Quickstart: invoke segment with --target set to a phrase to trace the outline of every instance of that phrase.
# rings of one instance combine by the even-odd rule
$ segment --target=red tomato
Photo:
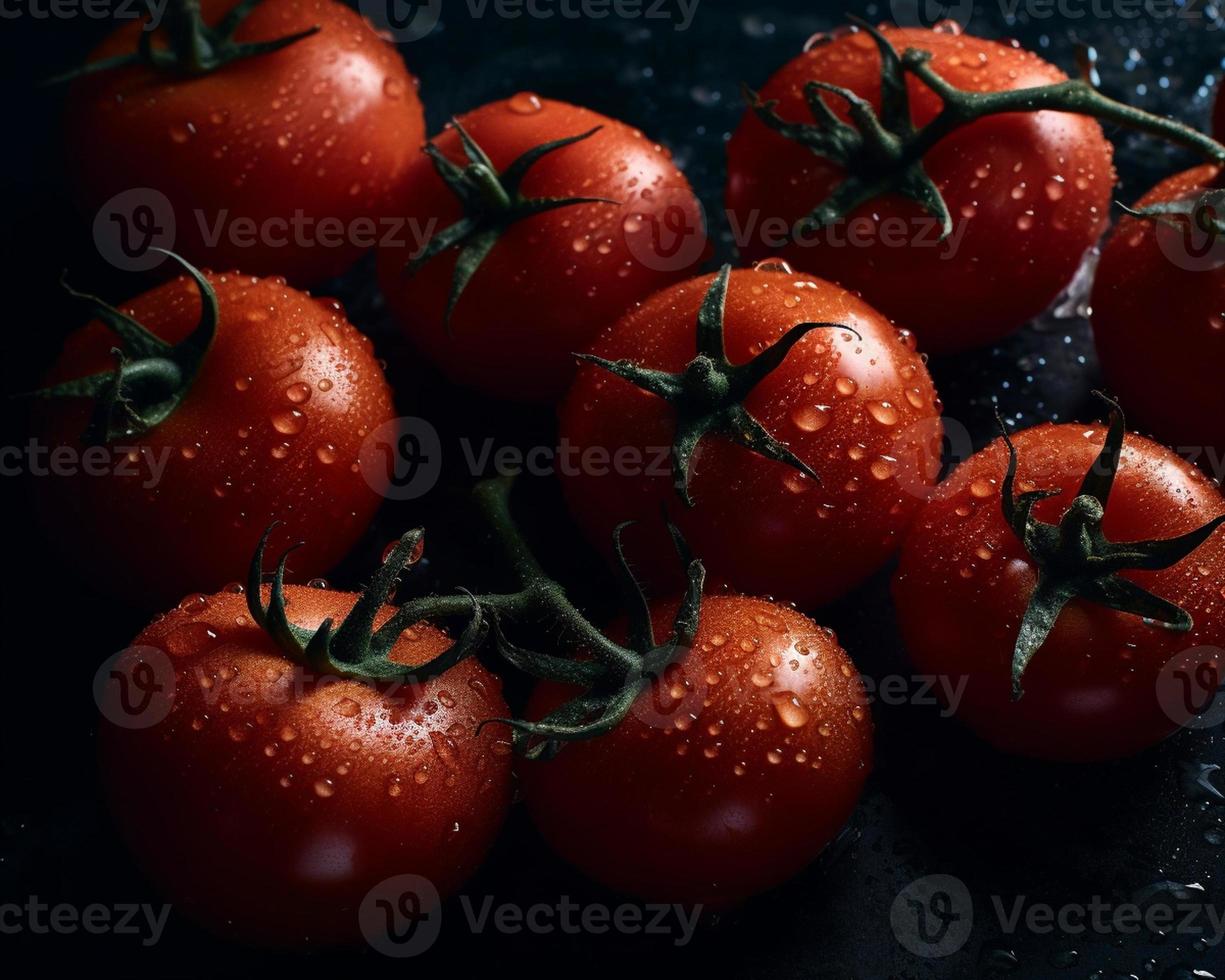
[[[500,172],[522,154],[542,144],[598,130],[587,137],[543,156],[526,171],[521,192],[529,198],[603,198],[617,203],[593,202],[557,208],[517,220],[505,228],[463,291],[447,325],[447,308],[458,252],[454,247],[436,256],[410,276],[404,269],[417,247],[380,248],[379,279],[388,302],[412,342],[452,380],[498,398],[552,402],[562,394],[574,371],[573,353],[585,348],[598,331],[653,291],[690,274],[703,258],[706,242],[699,202],[666,150],[630,126],[581,107],[524,93],[481,107],[461,117],[459,121]],[[464,217],[464,209],[423,153],[413,167],[401,206],[426,235],[438,234]],[[458,132],[449,126],[434,142],[447,159],[461,166],[466,163]]]
[[[308,538],[290,567],[304,578],[322,574],[343,557],[366,530],[382,498],[357,465],[364,436],[395,415],[390,391],[367,338],[348,323],[338,303],[316,299],[286,286],[283,281],[232,274],[206,274],[218,297],[220,316],[214,340],[184,398],[168,418],[145,433],[87,450],[81,440],[94,408],[88,399],[57,399],[35,403],[32,438],[52,455],[43,461],[48,473],[31,482],[46,528],[96,586],[148,604],[171,601],[197,588],[220,588],[245,567],[265,527],[274,519],[284,522],[288,534]],[[196,283],[183,276],[136,297],[122,308],[156,336],[175,344],[189,335],[200,319],[201,301]],[[45,382],[49,385],[115,369],[116,335],[95,321],[70,336]],[[55,453],[67,454],[70,466],[56,465]],[[101,460],[89,473],[87,452]]]
[[[318,26],[321,31],[280,50],[241,59],[194,78],[139,65],[96,73],[76,81],[69,94],[66,125],[69,171],[85,209],[93,213],[120,192],[144,188],[164,193],[174,213],[173,248],[199,264],[284,275],[299,286],[340,274],[379,237],[381,221],[389,218],[426,133],[415,82],[396,53],[357,12],[333,0],[263,0],[248,14],[235,35],[238,42],[267,41]],[[111,35],[92,53],[90,61],[135,52],[144,22],[129,21]],[[204,20],[215,25],[237,0],[203,0]]]
[[[1115,179],[1111,147],[1093,118],[1054,112],[1012,113],[980,119],[946,136],[922,158],[924,167],[945,199],[955,227],[947,240],[939,243],[939,227],[917,203],[892,195],[875,198],[853,210],[847,220],[806,240],[772,247],[762,222],[782,219],[788,229],[826,198],[843,176],[842,170],[796,142],[771,130],[749,110],[728,146],[727,204],[741,227],[741,253],[750,258],[779,253],[797,267],[822,275],[860,293],[881,311],[917,334],[925,351],[943,353],[981,346],[1004,336],[1046,308],[1071,279],[1084,254],[1104,230]],[[957,88],[980,92],[1017,89],[1064,81],[1065,74],[1026,49],[941,30],[884,27],[884,34],[900,54],[911,47],[931,52],[934,71]],[[782,67],[758,93],[763,100],[777,100],[776,112],[787,121],[813,122],[803,91],[807,81],[818,80],[849,89],[880,109],[881,60],[870,35],[857,30],[812,48]],[[917,79],[907,76],[911,115],[916,127],[930,122],[942,106],[940,98]],[[840,118],[847,119],[846,102],[833,94],[826,99]]]
[[[443,897],[454,892],[480,863],[503,823],[510,796],[510,742],[491,728],[475,735],[479,722],[507,713],[498,680],[471,658],[421,685],[392,686],[306,673],[250,620],[243,594],[230,592],[192,597],[144,630],[114,666],[131,677],[141,662],[174,672],[168,716],[149,727],[135,728],[104,721],[98,733],[102,777],[116,822],[140,864],[173,904],[212,930],[243,941],[285,946],[360,941],[359,907],[370,889],[392,875],[413,874],[427,878]],[[286,585],[288,618],[296,625],[313,630],[327,617],[340,621],[355,603],[354,594]],[[406,665],[420,665],[450,647],[448,635],[430,624],[419,624],[398,639],[388,658]],[[376,624],[393,612],[385,606]]]
[[[842,828],[857,802],[871,765],[872,723],[860,677],[833,634],[792,609],[760,599],[723,595],[705,598],[693,647],[640,697],[620,725],[606,736],[567,744],[555,758],[521,762],[519,770],[528,808],[543,836],[560,855],[600,882],[651,900],[726,905],[776,885],[800,872]],[[548,681],[535,688],[527,715],[539,719],[573,695],[573,691]],[[660,636],[669,634],[675,602],[652,606],[653,625]]]
[[[846,593],[886,562],[938,473],[942,431],[936,392],[911,340],[860,299],[829,283],[782,267],[733,270],[726,298],[724,336],[728,360],[739,365],[774,344],[787,330],[804,321],[832,321],[859,332],[830,329],[810,331],[743,401],[746,410],[820,476],[820,483],[788,463],[768,459],[719,435],[704,436],[693,457],[689,487],[694,506],[688,509],[679,498],[667,455],[676,435],[675,408],[596,365],[583,365],[560,410],[561,457],[559,467],[569,508],[594,545],[607,549],[617,522],[638,520],[624,535],[634,566],[656,584],[674,583],[675,556],[654,529],[664,505],[714,579],[729,582],[735,589],[818,606]],[[679,373],[696,354],[696,314],[715,277],[706,275],[661,291],[612,327],[594,344],[594,353],[611,360],[627,358],[644,367]]]
[[[1162,672],[1175,656],[1202,646],[1225,644],[1222,591],[1225,586],[1225,536],[1218,532],[1188,557],[1164,571],[1124,571],[1122,577],[1183,608],[1195,621],[1191,632],[1177,633],[1145,622],[1142,618],[1075,598],[1063,610],[1024,674],[1022,698],[1011,700],[1010,667],[1017,631],[1038,579],[1035,564],[1001,514],[1001,483],[1008,462],[1005,447],[999,440],[959,466],[918,515],[903,548],[893,592],[902,634],[917,671],[947,677],[951,688],[966,684],[953,712],[980,736],[1005,751],[1057,760],[1090,761],[1128,756],[1171,734],[1178,724],[1162,699],[1176,679]],[[1225,511],[1220,493],[1199,471],[1156,443],[1128,434],[1101,528],[1114,543],[1172,537],[1202,526]],[[1018,492],[1053,489],[1062,494],[1036,503],[1035,513],[1041,521],[1055,524],[1067,509],[1104,443],[1105,427],[1045,424],[1016,434]]]
[[[1194,453],[1219,474],[1225,443],[1225,390],[1218,368],[1225,359],[1225,248],[1219,240],[1196,231],[1189,222],[1191,216],[1145,219],[1124,215],[1102,251],[1091,301],[1095,342],[1105,378],[1138,422],[1155,436],[1189,454]],[[1219,166],[1200,166],[1165,179],[1137,202],[1137,209],[1172,201],[1194,202],[1202,192],[1219,187]],[[1154,330],[1160,331],[1161,342],[1154,343]]]

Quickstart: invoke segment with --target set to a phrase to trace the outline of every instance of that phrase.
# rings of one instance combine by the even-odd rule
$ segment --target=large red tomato
[[[982,346],[1007,334],[1044,309],[1070,281],[1083,256],[1105,229],[1115,177],[1111,147],[1095,119],[1058,112],[1011,113],[979,119],[941,139],[923,158],[923,166],[947,202],[954,230],[943,243],[930,214],[916,203],[892,194],[869,199],[833,228],[788,242],[786,232],[828,196],[844,175],[841,168],[766,126],[750,109],[728,145],[727,203],[740,228],[738,244],[747,258],[779,253],[798,268],[824,276],[862,293],[867,300],[918,336],[925,351],[941,353]],[[934,71],[955,87],[973,92],[1017,89],[1059,82],[1067,77],[1060,70],[1020,47],[940,30],[883,27],[884,35],[899,53],[914,47],[931,53]],[[881,56],[870,34],[854,30],[811,48],[781,68],[758,93],[762,100],[777,100],[776,113],[789,122],[814,123],[804,92],[807,82],[820,81],[849,89],[880,110]],[[916,127],[929,123],[941,109],[941,99],[923,83],[907,75],[910,114]],[[849,119],[845,100],[829,94],[825,99],[841,119]]]
[[[474,164],[453,124],[434,140],[438,153],[466,173],[461,184],[481,201],[466,210],[427,154],[418,155],[400,205],[426,238],[442,235],[467,219],[473,223],[470,233],[414,270],[407,267],[425,242],[379,250],[379,274],[384,294],[411,341],[451,379],[494,396],[523,401],[553,401],[562,394],[574,371],[573,353],[584,349],[597,332],[652,292],[691,273],[703,257],[706,241],[699,202],[666,150],[636,129],[587,109],[525,92],[462,115],[459,123],[493,167]],[[606,199],[536,210],[498,199],[514,161],[535,148],[589,134],[545,153],[520,174],[519,195],[528,200]],[[471,250],[479,260],[451,311],[447,305],[457,288],[457,265]]]
[[[235,60],[202,74],[137,65],[90,74],[75,82],[69,94],[65,130],[70,176],[85,208],[93,214],[120,192],[142,192],[118,203],[119,220],[133,223],[130,236],[135,245],[151,220],[161,225],[168,220],[155,191],[165,196],[173,216],[174,236],[156,240],[202,265],[283,275],[299,286],[341,273],[382,235],[425,135],[423,112],[414,81],[396,52],[357,12],[334,0],[263,0],[244,17],[233,39],[238,43],[270,41],[319,26],[318,32],[278,50]],[[91,54],[91,62],[135,52],[145,24],[133,20],[120,27]],[[236,5],[236,0],[203,0],[204,20],[214,26]],[[155,34],[155,44],[165,43],[165,31]]]
[[[424,877],[441,898],[453,893],[479,865],[502,824],[510,798],[510,743],[503,732],[475,733],[480,721],[507,713],[498,680],[472,658],[421,684],[379,684],[314,673],[282,652],[250,616],[240,590],[190,596],[143,631],[110,668],[143,711],[130,717],[112,709],[98,731],[102,777],[116,823],[140,864],[174,905],[216,932],[244,941],[295,946],[357,941],[380,922],[363,901],[383,881],[403,874]],[[355,604],[354,594],[286,585],[287,614],[293,625],[313,631],[328,617],[339,623]],[[423,622],[401,635],[387,657],[396,664],[419,666],[449,648],[452,642],[442,630]],[[142,669],[156,683],[151,700],[136,701]],[[424,915],[430,912],[423,885],[416,895]],[[386,606],[374,621],[380,626],[393,611]]]
[[[86,445],[83,436],[98,411],[98,399],[60,398],[37,401],[32,422],[33,440],[47,452],[30,483],[45,526],[90,581],[146,606],[173,601],[191,590],[221,588],[244,566],[268,523],[275,519],[309,542],[294,556],[293,571],[310,578],[337,563],[365,531],[382,498],[379,486],[358,465],[364,437],[394,415],[391,394],[368,339],[349,323],[338,303],[313,298],[279,281],[231,273],[206,275],[217,297],[219,315],[215,335],[176,408],[148,431],[113,436],[103,445]],[[122,309],[157,338],[176,345],[189,337],[202,318],[199,286],[185,275],[137,297]],[[69,337],[45,384],[53,385],[116,369],[113,347],[125,349],[130,367],[142,362],[131,347],[96,320]],[[125,395],[156,400],[159,391],[130,385]]]
[[[1123,216],[1103,249],[1091,299],[1094,336],[1101,365],[1107,381],[1145,430],[1198,460],[1218,477],[1225,447],[1225,390],[1218,367],[1225,361],[1225,245],[1218,232],[1197,228],[1194,211],[1203,193],[1219,190],[1220,167],[1202,166],[1168,177],[1141,198],[1136,209],[1183,202],[1189,214],[1142,218]],[[1208,210],[1218,222],[1225,215]]]
[[[768,350],[802,322],[834,322],[848,329],[812,329],[743,399],[743,409],[819,478],[815,479],[791,463],[763,456],[727,433],[711,432],[699,441],[690,461],[689,508],[680,500],[669,452],[679,437],[677,406],[594,364],[583,365],[560,410],[560,472],[569,509],[595,546],[607,549],[615,523],[638,520],[625,534],[629,555],[656,584],[669,580],[676,560],[653,528],[664,505],[714,578],[744,591],[816,606],[847,593],[886,561],[938,473],[941,432],[937,394],[911,339],[856,296],[825,281],[778,266],[731,271],[722,315],[727,361],[739,366]],[[604,333],[592,351],[611,362],[624,358],[640,368],[693,375],[699,310],[717,280],[706,275],[659,292]]]
[[[965,687],[952,709],[972,730],[996,746],[1015,753],[1052,759],[1084,761],[1123,757],[1153,744],[1193,718],[1181,716],[1179,684],[1201,666],[1195,650],[1207,646],[1202,661],[1210,666],[1225,643],[1225,534],[1217,532],[1189,556],[1162,570],[1125,569],[1121,577],[1182,608],[1194,621],[1190,632],[1178,632],[1077,596],[1065,606],[1021,677],[1023,695],[1012,699],[1011,665],[1023,617],[1038,582],[1038,565],[1003,517],[1000,494],[1009,456],[999,440],[959,466],[918,515],[903,548],[893,592],[903,637],[917,671],[949,678],[951,688]],[[1171,538],[1193,531],[1225,513],[1225,500],[1200,471],[1148,439],[1127,435],[1100,529],[1112,543]],[[1016,434],[1018,494],[1047,489],[1059,494],[1038,502],[1033,514],[1052,525],[1068,513],[1105,440],[1104,426],[1045,424]]]
[[[806,866],[845,824],[859,797],[871,765],[872,723],[860,677],[833,635],[793,609],[760,599],[724,595],[705,598],[693,646],[638,698],[623,721],[607,735],[566,745],[555,758],[521,762],[519,769],[527,805],[542,835],[559,854],[596,880],[650,900],[725,905],[781,883]],[[528,705],[528,718],[540,719],[575,693],[552,682],[539,684]],[[677,604],[660,602],[651,609],[656,634],[667,635]]]

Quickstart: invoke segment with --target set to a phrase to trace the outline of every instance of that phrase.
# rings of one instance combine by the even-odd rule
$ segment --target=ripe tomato
[[[1165,665],[1185,651],[1224,644],[1225,536],[1217,532],[1188,557],[1161,571],[1125,570],[1123,578],[1184,609],[1194,621],[1190,632],[1176,632],[1078,597],[1068,602],[1023,675],[1023,697],[1011,699],[1010,668],[1019,628],[1037,583],[1037,566],[1001,513],[1001,487],[1007,464],[1006,446],[999,440],[958,466],[917,516],[903,548],[893,590],[902,635],[917,671],[965,682],[964,692],[952,710],[976,733],[1004,751],[1050,759],[1092,761],[1131,755],[1172,733],[1178,724],[1163,697],[1176,682]],[[1111,542],[1174,538],[1225,514],[1225,500],[1201,472],[1145,437],[1127,435],[1101,527]],[[1017,491],[1054,490],[1061,494],[1038,502],[1033,511],[1040,520],[1053,524],[1066,512],[1104,443],[1105,427],[1045,424],[1017,433]]]
[[[134,729],[105,719],[98,730],[102,778],[116,823],[142,867],[175,906],[215,931],[243,941],[285,946],[360,941],[359,908],[370,889],[392,875],[424,876],[445,898],[477,868],[503,822],[510,796],[510,741],[492,729],[474,734],[480,721],[507,713],[498,680],[471,657],[424,683],[395,686],[311,673],[281,651],[248,615],[245,595],[227,591],[209,596],[193,595],[144,630],[113,667],[133,679],[143,662],[170,694],[169,713],[154,725]],[[324,589],[285,585],[288,617],[295,625],[313,630],[329,617],[339,622],[355,604],[356,595]],[[446,633],[427,623],[402,634],[388,655],[397,664],[421,665],[452,645]],[[375,621],[381,625],[393,610],[385,606]]]
[[[527,806],[542,835],[560,855],[603,884],[653,900],[725,906],[783,882],[807,865],[845,824],[858,799],[871,764],[872,725],[860,676],[832,633],[793,609],[760,599],[721,594],[704,598],[693,646],[640,696],[620,725],[602,737],[567,744],[555,758],[520,762],[519,770]],[[543,681],[531,696],[526,716],[539,719],[574,695],[573,689]],[[667,635],[677,603],[652,604],[652,620],[658,635]]]
[[[1225,357],[1225,249],[1215,235],[1204,235],[1187,222],[1190,216],[1140,218],[1123,215],[1103,249],[1091,299],[1095,341],[1104,376],[1135,418],[1160,439],[1183,450],[1201,453],[1218,469],[1225,443],[1225,391],[1217,367]],[[1185,200],[1191,205],[1203,192],[1219,187],[1220,167],[1202,166],[1168,177],[1140,199],[1137,208]],[[1153,343],[1154,330],[1161,329],[1162,343]]]
[[[459,247],[448,248],[413,271],[405,268],[419,248],[393,247],[379,250],[380,281],[388,302],[412,342],[452,380],[496,397],[532,401],[556,401],[574,373],[573,353],[584,349],[598,331],[653,291],[693,272],[707,247],[699,202],[666,150],[630,126],[581,107],[522,93],[509,99],[491,103],[460,117],[460,124],[503,176],[518,157],[544,144],[591,134],[540,156],[522,175],[522,196],[532,199],[600,198],[514,218],[488,199],[467,213],[426,153],[416,159],[401,206],[424,233],[434,236],[478,212],[478,233],[489,229],[488,249],[448,317],[448,300],[454,288]],[[452,124],[433,141],[443,156],[460,167],[466,164],[460,134]],[[481,194],[497,197],[486,173]]]
[[[742,253],[749,258],[778,253],[795,265],[861,292],[871,304],[917,334],[925,351],[943,353],[981,346],[1004,336],[1047,307],[1072,277],[1083,256],[1105,228],[1114,180],[1112,149],[1095,119],[1055,112],[1011,113],[978,119],[940,140],[923,158],[924,168],[945,198],[954,226],[949,238],[939,243],[939,226],[919,204],[892,194],[866,201],[835,227],[773,248],[762,222],[783,219],[788,230],[825,198],[843,177],[842,169],[767,127],[750,109],[728,145],[727,205],[740,224]],[[956,88],[978,92],[1017,89],[1062,81],[1066,75],[1028,50],[970,36],[919,28],[882,28],[899,54],[912,47],[931,52],[934,71]],[[814,122],[804,96],[805,83],[816,80],[847,88],[880,109],[881,57],[869,33],[856,30],[815,46],[782,67],[758,93],[763,100],[777,100],[776,112],[786,121]],[[942,107],[941,97],[908,73],[907,86],[911,116],[916,127],[929,123]],[[843,121],[849,119],[844,99],[830,94],[826,102]]]
[[[394,415],[390,389],[372,352],[371,342],[347,321],[338,303],[309,297],[282,282],[232,273],[206,275],[216,294],[220,314],[215,336],[184,396],[168,417],[146,432],[114,438],[104,447],[83,444],[96,403],[86,399],[50,399],[37,401],[32,421],[34,442],[51,454],[32,489],[46,529],[99,588],[119,590],[143,603],[169,602],[196,588],[221,588],[246,564],[264,528],[274,519],[284,522],[289,533],[310,539],[295,555],[293,570],[306,578],[323,573],[342,558],[364,532],[383,497],[357,465],[364,436]],[[188,338],[202,316],[199,288],[189,277],[181,277],[134,298],[123,310],[157,337],[173,344]],[[115,369],[116,336],[96,320],[70,336],[46,380],[48,386]],[[67,456],[70,466],[56,464],[56,453]],[[99,457],[91,470],[87,453]]]
[[[273,52],[254,55],[194,76],[137,64],[81,77],[70,90],[65,127],[70,175],[84,208],[92,214],[120,192],[143,188],[163,193],[174,211],[174,248],[200,264],[282,276],[301,286],[341,273],[376,241],[425,136],[424,117],[415,82],[396,53],[355,10],[333,0],[263,0],[240,22],[236,42],[269,41],[318,26],[319,32]],[[107,38],[90,57],[92,62],[136,51],[144,22],[129,21]],[[204,19],[213,26],[235,5],[236,0],[202,0]]]
[[[635,567],[657,586],[670,581],[676,560],[654,528],[663,505],[713,577],[743,591],[796,601],[806,608],[823,604],[851,590],[886,561],[938,473],[942,431],[937,394],[911,339],[860,299],[828,282],[775,265],[731,272],[722,318],[727,360],[741,365],[768,349],[799,323],[831,321],[849,329],[815,330],[805,335],[743,400],[749,414],[819,476],[819,482],[789,463],[764,456],[715,432],[699,441],[690,465],[690,508],[680,502],[667,455],[679,433],[675,406],[594,364],[583,365],[560,410],[561,457],[559,468],[569,509],[595,546],[607,549],[616,522],[637,520],[624,536]],[[594,353],[609,360],[628,359],[642,367],[678,373],[695,358],[698,311],[717,277],[705,275],[659,292],[608,330],[593,347]]]

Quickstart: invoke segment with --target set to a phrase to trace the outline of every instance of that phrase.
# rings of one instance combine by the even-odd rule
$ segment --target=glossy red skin
[[[640,697],[625,720],[607,736],[566,746],[555,758],[518,764],[524,795],[534,821],[552,848],[586,874],[611,887],[654,901],[730,905],[797,875],[838,832],[852,812],[871,766],[872,724],[860,676],[832,633],[794,610],[762,599],[723,595],[706,597],[694,646],[664,677]],[[537,719],[574,693],[558,685],[544,682],[534,691],[526,714]],[[667,637],[676,603],[658,604],[652,610],[657,637]]]
[[[450,334],[443,324],[457,253],[455,248],[440,254],[410,278],[402,272],[417,246],[379,249],[379,280],[385,296],[410,340],[451,380],[495,397],[519,401],[554,402],[563,394],[576,366],[573,353],[584,349],[600,330],[651,293],[694,272],[706,249],[700,205],[667,151],[628,125],[581,107],[522,93],[509,99],[491,103],[460,117],[462,124],[500,170],[534,146],[604,127],[591,137],[546,155],[529,170],[521,188],[527,197],[596,197],[618,202],[584,204],[553,210],[511,224],[474,275],[453,312]],[[422,153],[414,164],[401,206],[427,235],[444,230],[464,215],[458,201]],[[675,220],[691,231],[674,257],[654,248],[652,236],[662,223]],[[466,164],[457,133],[449,127],[434,142],[455,163]]]
[[[863,301],[826,281],[778,270],[736,270],[731,273],[724,321],[726,352],[733,363],[745,362],[800,321],[836,322],[858,330],[863,342],[844,330],[811,331],[746,399],[746,409],[820,475],[819,485],[790,465],[770,460],[715,435],[704,438],[693,457],[689,487],[694,506],[687,509],[676,492],[667,451],[674,438],[674,412],[664,401],[595,366],[584,364],[560,409],[560,443],[570,454],[559,467],[568,507],[593,544],[606,550],[616,523],[637,520],[624,537],[637,569],[655,583],[675,585],[678,563],[666,536],[658,532],[662,505],[703,560],[713,581],[729,583],[735,590],[795,601],[804,608],[819,606],[850,591],[887,560],[937,475],[941,429],[937,397],[927,370],[910,341]],[[628,358],[652,368],[678,372],[695,354],[696,315],[713,277],[703,276],[658,293],[604,334],[592,350],[607,359]],[[643,465],[610,467],[607,461],[619,452],[634,452]],[[604,469],[578,463],[605,449]]]
[[[382,499],[356,465],[365,435],[395,415],[391,394],[368,339],[348,323],[339,304],[294,290],[280,281],[234,274],[207,274],[218,296],[221,314],[216,336],[187,395],[170,417],[141,437],[117,439],[113,445],[144,453],[128,475],[53,475],[31,480],[46,531],[72,556],[73,564],[98,587],[146,607],[164,605],[195,589],[218,589],[243,573],[265,528],[274,520],[282,521],[285,535],[308,542],[294,553],[289,568],[303,580],[323,573],[340,560],[363,535]],[[200,302],[196,284],[183,276],[133,299],[122,308],[159,337],[171,342],[182,340],[199,322]],[[113,369],[115,336],[95,321],[69,337],[45,385]],[[35,403],[32,435],[42,446],[70,446],[78,453],[94,402],[65,399]],[[160,480],[153,484],[151,460],[167,462]]]
[[[164,192],[175,210],[175,250],[197,264],[282,276],[301,286],[343,273],[367,247],[355,238],[377,238],[378,229],[354,224],[388,219],[425,136],[424,116],[416,85],[397,52],[357,12],[334,0],[264,0],[250,13],[236,35],[239,41],[272,40],[319,24],[321,32],[278,51],[234,62],[199,78],[178,78],[140,67],[104,72],[76,82],[70,91],[65,125],[69,173],[84,209],[92,214],[114,195],[137,187]],[[224,215],[229,223],[248,218],[262,227],[271,219],[292,219],[299,211],[310,221],[305,236],[274,226],[274,236],[288,235],[288,243],[277,246],[265,235],[252,245],[236,243],[226,234],[210,247],[208,233]],[[90,61],[135,50],[142,25],[130,20],[109,37],[92,53]],[[203,0],[204,18],[212,24],[233,6],[235,0]],[[318,221],[346,228],[339,243],[322,244]],[[206,233],[201,234],[197,212],[203,212]]]
[[[1084,254],[1106,228],[1113,184],[1112,150],[1096,120],[1050,111],[987,117],[950,134],[924,157],[925,168],[940,189],[955,223],[953,236],[962,236],[952,255],[934,244],[939,234],[924,233],[926,214],[918,205],[892,195],[869,202],[851,213],[851,219],[907,221],[907,243],[918,237],[925,245],[896,243],[874,232],[865,246],[846,245],[845,223],[838,247],[825,242],[786,245],[779,253],[794,265],[862,292],[867,300],[918,336],[923,350],[936,354],[975,348],[999,339],[1045,309],[1070,281]],[[751,219],[784,218],[789,227],[823,200],[842,177],[842,170],[768,128],[749,110],[728,146],[727,205],[744,228]],[[911,46],[932,52],[934,70],[955,86],[973,91],[1017,89],[1063,81],[1065,74],[1027,50],[969,36],[916,28],[885,28],[885,33],[899,53]],[[760,89],[762,99],[778,101],[777,111],[784,119],[811,122],[802,87],[812,79],[848,88],[879,108],[880,57],[869,35],[856,31],[814,48],[787,63]],[[907,80],[912,118],[919,127],[936,116],[942,101],[909,74]],[[770,252],[757,233],[741,247],[746,258],[758,258]],[[828,103],[845,119],[844,101],[832,95]]]
[[[1225,267],[1193,269],[1181,267],[1163,252],[1162,245],[1177,248],[1178,229],[1123,214],[1102,251],[1091,300],[1094,335],[1101,366],[1111,390],[1121,400],[1138,426],[1166,443],[1196,454],[1209,469],[1220,464],[1225,446],[1225,386],[1221,382],[1219,365],[1225,361]],[[1197,196],[1217,184],[1221,168],[1205,165],[1171,176],[1143,196],[1136,207]]]
[[[1163,572],[1127,572],[1124,576],[1184,608],[1194,618],[1194,630],[1183,634],[1145,625],[1141,619],[1075,599],[1065,608],[1045,644],[1034,656],[1023,678],[1024,695],[1017,703],[1010,699],[1010,663],[1017,630],[1036,580],[1036,569],[1001,515],[1000,488],[1008,457],[1000,440],[961,464],[918,515],[903,548],[893,590],[900,628],[917,672],[967,680],[956,716],[987,741],[1008,752],[1048,759],[1081,762],[1127,757],[1159,741],[1176,730],[1157,698],[1158,673],[1176,654],[1203,645],[1225,645],[1222,593],[1225,582],[1225,534],[1218,532],[1188,558]],[[1107,538],[1117,541],[1172,537],[1202,525],[1225,510],[1219,491],[1194,467],[1144,437],[1128,435],[1103,525]],[[1034,513],[1051,524],[1062,516],[1100,450],[1105,434],[1104,426],[1044,424],[1013,436],[1019,457],[1017,490],[1062,489],[1062,495],[1038,503]]]
[[[244,595],[226,591],[209,597],[193,596],[142,632],[132,643],[168,653],[175,668],[174,703],[168,718],[147,729],[121,728],[104,720],[98,735],[102,778],[116,822],[141,866],[175,906],[212,930],[241,941],[288,946],[360,941],[357,907],[369,889],[390,875],[424,875],[445,898],[475,871],[497,834],[510,801],[510,741],[491,726],[475,736],[479,721],[507,714],[498,679],[472,658],[420,686],[381,687],[333,677],[320,684],[282,654],[247,615]],[[287,586],[288,614],[295,624],[313,629],[326,617],[344,618],[356,596],[324,589]],[[390,655],[396,663],[421,664],[451,646],[445,632],[421,623],[400,638]]]

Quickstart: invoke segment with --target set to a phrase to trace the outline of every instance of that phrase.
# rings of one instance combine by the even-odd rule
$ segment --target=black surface
[[[1020,977],[1187,977],[1192,969],[1225,975],[1225,950],[1187,936],[1003,936],[995,925],[989,896],[1049,902],[1121,901],[1162,880],[1201,885],[1204,900],[1221,909],[1222,804],[1194,780],[1201,771],[1225,790],[1225,778],[1201,767],[1225,763],[1225,736],[1187,733],[1131,761],[1087,768],[1038,765],[996,755],[925,706],[877,706],[877,769],[850,829],[819,863],[785,887],[705,926],[687,947],[627,936],[471,934],[456,903],[446,906],[441,941],[422,959],[392,962],[369,950],[323,955],[279,955],[227,947],[173,913],[163,941],[148,949],[131,937],[0,935],[0,963],[31,955],[40,964],[131,975],[187,975],[291,969],[311,974],[380,971],[427,975],[478,967],[652,974],[701,969],[761,977],[973,977],[1004,973]],[[421,83],[432,132],[453,113],[523,89],[575,101],[637,125],[671,147],[719,228],[725,140],[739,119],[738,83],[759,83],[817,31],[837,25],[843,4],[733,4],[702,0],[687,32],[660,22],[473,18],[465,1],[448,0],[441,29],[402,50]],[[0,901],[158,902],[155,892],[134,873],[99,804],[93,762],[92,674],[100,659],[125,645],[152,610],[118,608],[49,560],[27,518],[23,486],[2,480],[5,522],[3,672],[0,689]],[[53,288],[61,267],[109,298],[135,291],[94,254],[87,223],[69,211],[59,191],[55,95],[30,89],[30,80],[76,62],[107,25],[89,20],[39,20],[26,16],[0,27],[7,104],[4,369],[9,389],[26,388],[79,318]],[[1104,91],[1204,126],[1221,58],[1219,23],[1210,16],[1121,15],[1131,5],[1069,2],[1064,11],[1087,15],[1009,22],[995,3],[977,5],[970,28],[988,37],[1016,37],[1067,69],[1077,40],[1097,46]],[[1094,416],[1086,397],[1096,371],[1086,322],[1048,317],[993,349],[931,364],[950,419],[963,423],[977,447],[991,435],[991,401],[1020,423]],[[332,288],[390,363],[403,410],[427,415],[450,440],[462,433],[527,446],[552,437],[548,413],[505,410],[449,389],[426,371],[411,371],[381,311],[366,262]],[[915,958],[894,939],[888,912],[900,888],[920,876],[939,873],[964,879],[975,897],[975,930],[961,951],[943,960]],[[517,807],[502,841],[467,895],[515,902],[620,901],[589,886],[551,857]],[[884,573],[860,593],[821,613],[870,677],[907,672],[888,609]],[[549,564],[600,610],[605,574],[563,526],[553,483],[537,479],[524,488],[520,504],[542,543],[554,542]],[[445,493],[427,507],[387,507],[362,548],[332,579],[346,586],[407,521],[431,526],[431,544],[453,533]],[[1178,153],[1131,136],[1116,137],[1124,201],[1189,160]],[[21,417],[6,409],[4,445],[21,443]],[[887,19],[888,5],[847,4],[873,21]],[[719,258],[732,257],[724,225]]]

